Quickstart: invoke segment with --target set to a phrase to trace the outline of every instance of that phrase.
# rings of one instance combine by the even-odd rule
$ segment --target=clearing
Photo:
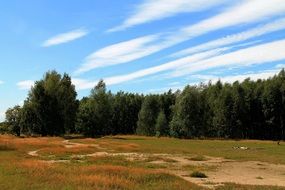
[[[257,141],[253,140],[247,141],[219,140],[185,140],[169,138],[162,138],[131,136],[110,136],[96,139],[76,137],[66,138],[43,137],[39,138],[20,138],[2,135],[0,139],[0,179],[1,189],[98,189],[103,190],[116,189],[161,189],[216,189],[220,190],[235,189],[245,190],[250,189],[276,189],[285,190],[285,143],[278,144],[272,141]],[[205,174],[207,178],[199,178],[193,177],[193,172]]]

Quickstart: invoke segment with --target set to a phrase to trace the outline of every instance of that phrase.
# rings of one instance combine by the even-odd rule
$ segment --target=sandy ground
[[[158,159],[149,162],[149,163],[167,166],[164,170],[169,173],[180,177],[190,182],[213,189],[217,186],[227,182],[233,183],[251,185],[268,185],[285,186],[285,165],[280,165],[256,161],[237,161],[213,157],[206,157],[206,160],[202,161],[194,161],[183,155],[161,154],[130,153],[109,153],[114,151],[106,149],[97,144],[93,144],[92,146],[102,151],[84,155],[72,155],[76,158],[106,156],[122,156],[131,161],[143,161],[153,157]],[[187,170],[187,166],[206,168],[214,168],[203,172],[209,177],[205,178],[196,178],[190,177],[191,172]],[[85,144],[69,142],[69,140],[65,140],[62,145],[66,148],[74,148],[90,146]],[[37,153],[41,150],[29,151],[28,155],[35,157],[41,156]],[[48,163],[67,162],[69,160],[49,160]],[[173,160],[173,162],[169,162],[169,160]]]

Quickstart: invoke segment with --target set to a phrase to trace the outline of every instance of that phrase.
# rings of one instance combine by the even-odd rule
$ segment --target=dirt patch
[[[279,165],[261,162],[253,161],[240,162],[231,160],[227,160],[222,158],[212,158],[211,160],[198,162],[189,161],[180,158],[179,164],[185,165],[186,164],[197,166],[215,166],[216,168],[214,171],[210,170],[205,172],[208,177],[203,179],[195,178],[190,177],[190,172],[181,170],[171,171],[170,172],[190,182],[203,186],[210,188],[214,188],[225,183],[234,183],[248,185],[264,185],[281,186],[285,186],[285,176],[281,174],[285,172],[285,165]]]
[[[34,150],[36,151],[30,151],[29,150],[28,155],[35,157],[38,157],[39,156],[38,152],[40,151],[38,150]]]

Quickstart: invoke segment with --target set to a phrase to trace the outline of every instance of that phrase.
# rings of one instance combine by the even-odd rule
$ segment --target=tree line
[[[76,99],[77,95],[75,87],[71,82],[71,78],[67,74],[61,75],[55,71],[48,71],[41,80],[36,81],[23,105],[10,108],[6,111],[6,120],[1,125],[0,130],[18,135],[58,136],[68,134],[81,134],[92,137],[121,134],[134,134],[152,136],[169,136],[179,138],[223,138],[246,139],[258,139],[285,140],[285,73],[284,68],[275,76],[266,80],[253,81],[248,78],[241,83],[237,81],[232,84],[221,82],[202,84],[195,86],[187,86],[181,91],[172,92],[171,90],[162,94],[153,94],[145,95],[120,91],[114,94],[107,90],[104,81],[100,80],[96,86],[91,90],[90,95],[79,100]]]

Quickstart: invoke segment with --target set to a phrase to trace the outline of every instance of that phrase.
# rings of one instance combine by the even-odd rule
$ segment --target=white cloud
[[[173,54],[173,56],[183,56],[195,53],[201,51],[203,51],[219,47],[236,43],[250,39],[256,37],[280,30],[285,29],[285,18],[281,18],[283,19],[278,19],[274,21],[264,25],[259,26],[255,28],[239,33],[226,36],[226,37],[211,41],[200,45],[183,50],[177,53]]]
[[[0,85],[4,83],[5,82],[0,80]]]
[[[187,40],[209,32],[227,27],[242,24],[246,24],[258,22],[269,18],[285,14],[285,3],[281,0],[270,0],[272,1],[264,0],[244,0],[237,4],[236,4],[223,12],[215,16],[190,26],[181,28],[178,32],[167,34],[150,35],[115,44],[108,46],[97,51],[87,57],[83,64],[75,73],[78,74],[100,67],[102,67],[129,62],[149,55]],[[268,26],[267,30],[274,30],[273,28],[278,27],[275,22],[276,26]],[[243,35],[244,39],[246,35],[250,36],[251,34],[244,33]],[[256,33],[262,33],[257,28]]]
[[[182,76],[184,75],[214,68],[222,67],[235,66],[235,67],[246,66],[254,64],[260,64],[277,61],[284,60],[285,58],[285,40],[276,41],[255,46],[239,50],[222,55],[219,55],[205,60],[199,61],[194,63],[182,66],[172,73],[172,77]]]
[[[194,37],[200,35],[216,30],[227,27],[243,24],[253,23],[263,21],[272,17],[283,15],[285,14],[285,5],[284,0],[245,0],[235,6],[231,7],[227,10],[215,16],[188,27],[186,27],[182,30],[186,35],[190,37]]]
[[[107,85],[111,85],[123,83],[129,81],[147,76],[161,72],[169,70],[175,70],[167,77],[176,77],[185,75],[208,69],[222,67],[235,67],[246,66],[254,64],[261,64],[269,62],[279,61],[285,59],[285,40],[281,40],[273,42],[267,43],[239,50],[225,54],[221,54],[228,49],[227,47],[221,48],[216,49],[196,54],[182,58],[160,65],[149,68],[136,71],[132,73],[121,75],[103,78]],[[77,89],[88,89],[94,87],[97,83],[97,81],[92,81],[80,79],[73,79],[74,84],[77,86]]]
[[[278,64],[274,67],[280,69],[281,69],[285,68],[285,64]]]
[[[72,84],[75,85],[76,89],[77,90],[81,90],[90,89],[96,86],[98,82],[99,81],[91,81],[83,79],[76,78],[72,78]]]
[[[147,93],[152,93],[150,94],[154,93],[156,94],[160,94],[170,91],[168,90],[172,90],[172,92],[174,92],[178,90],[182,90],[186,87],[184,86],[180,85],[182,86],[171,86],[160,88],[153,89],[149,89],[149,90],[145,92]]]
[[[125,63],[147,56],[184,41],[211,31],[234,25],[258,22],[267,18],[285,14],[285,5],[282,0],[251,0],[249,1],[245,0],[240,3],[215,16],[188,27],[185,27],[176,33],[151,35],[141,37],[111,45],[96,51],[87,57],[82,65],[73,73],[76,75],[84,73],[96,68]],[[250,32],[248,31],[243,33],[239,36],[233,36],[217,43],[228,43],[227,41],[232,41],[244,38],[247,38],[252,35],[261,35],[264,31],[268,32],[283,27],[284,21],[280,20],[283,23],[274,23],[265,25],[263,29],[257,28]]]
[[[118,30],[123,30],[130,27],[162,19],[173,16],[179,13],[193,12],[197,12],[205,10],[209,8],[220,4],[226,2],[226,0],[145,0],[143,3],[137,6],[133,14],[123,22],[123,24],[114,28],[110,29],[109,32],[120,31]]]
[[[21,81],[17,83],[18,88],[22,90],[28,90],[34,85],[34,81],[30,80],[24,80],[26,81]]]
[[[76,72],[75,70],[75,74],[79,74],[85,72],[86,72],[95,68],[102,67],[119,64],[131,61],[145,56],[150,54],[155,51],[156,51],[161,48],[160,47],[155,45],[150,45],[151,42],[154,42],[159,39],[159,35],[148,35],[150,36],[146,36],[137,38],[127,41],[111,45],[101,49],[93,53],[86,58],[84,63]]]
[[[46,40],[42,45],[43,47],[47,47],[61,44],[69,42],[75,40],[84,36],[88,34],[88,31],[83,29],[77,29],[72,31],[60,34],[50,38],[51,39]]]
[[[221,53],[224,49],[216,49],[218,50],[214,50],[198,54],[194,55],[190,57],[183,58],[175,61],[173,61],[160,65],[145,69],[140,70],[129,74],[122,75],[110,77],[104,79],[106,83],[110,85],[117,84],[132,80],[146,76],[153,74],[171,69],[178,68],[176,67],[182,66],[189,63],[190,62],[194,62],[202,60]]]
[[[251,73],[237,75],[223,76],[204,75],[193,75],[188,78],[194,77],[192,78],[196,78],[199,79],[203,82],[213,81],[212,82],[212,83],[216,83],[219,80],[224,83],[233,83],[237,81],[241,82],[248,78],[250,78],[250,80],[255,81],[259,79],[267,79],[279,73],[279,70],[266,70],[266,71]],[[198,81],[197,84],[199,83]]]
[[[6,112],[2,111],[0,113],[0,122],[3,122],[5,119],[5,113]]]
[[[220,48],[222,49],[218,49],[205,52],[198,54],[196,54],[190,57],[183,58],[160,65],[145,69],[140,70],[132,73],[110,77],[104,78],[104,82],[105,81],[107,85],[112,85],[121,83],[129,81],[146,76],[160,72],[168,70],[178,68],[176,67],[180,66],[190,63],[188,62],[193,62],[202,60],[208,58],[212,56],[217,55],[227,49],[225,48]],[[94,87],[97,83],[97,81],[91,81],[82,79],[74,78],[72,79],[73,83],[77,88],[78,89],[82,90],[83,89],[89,89]]]

